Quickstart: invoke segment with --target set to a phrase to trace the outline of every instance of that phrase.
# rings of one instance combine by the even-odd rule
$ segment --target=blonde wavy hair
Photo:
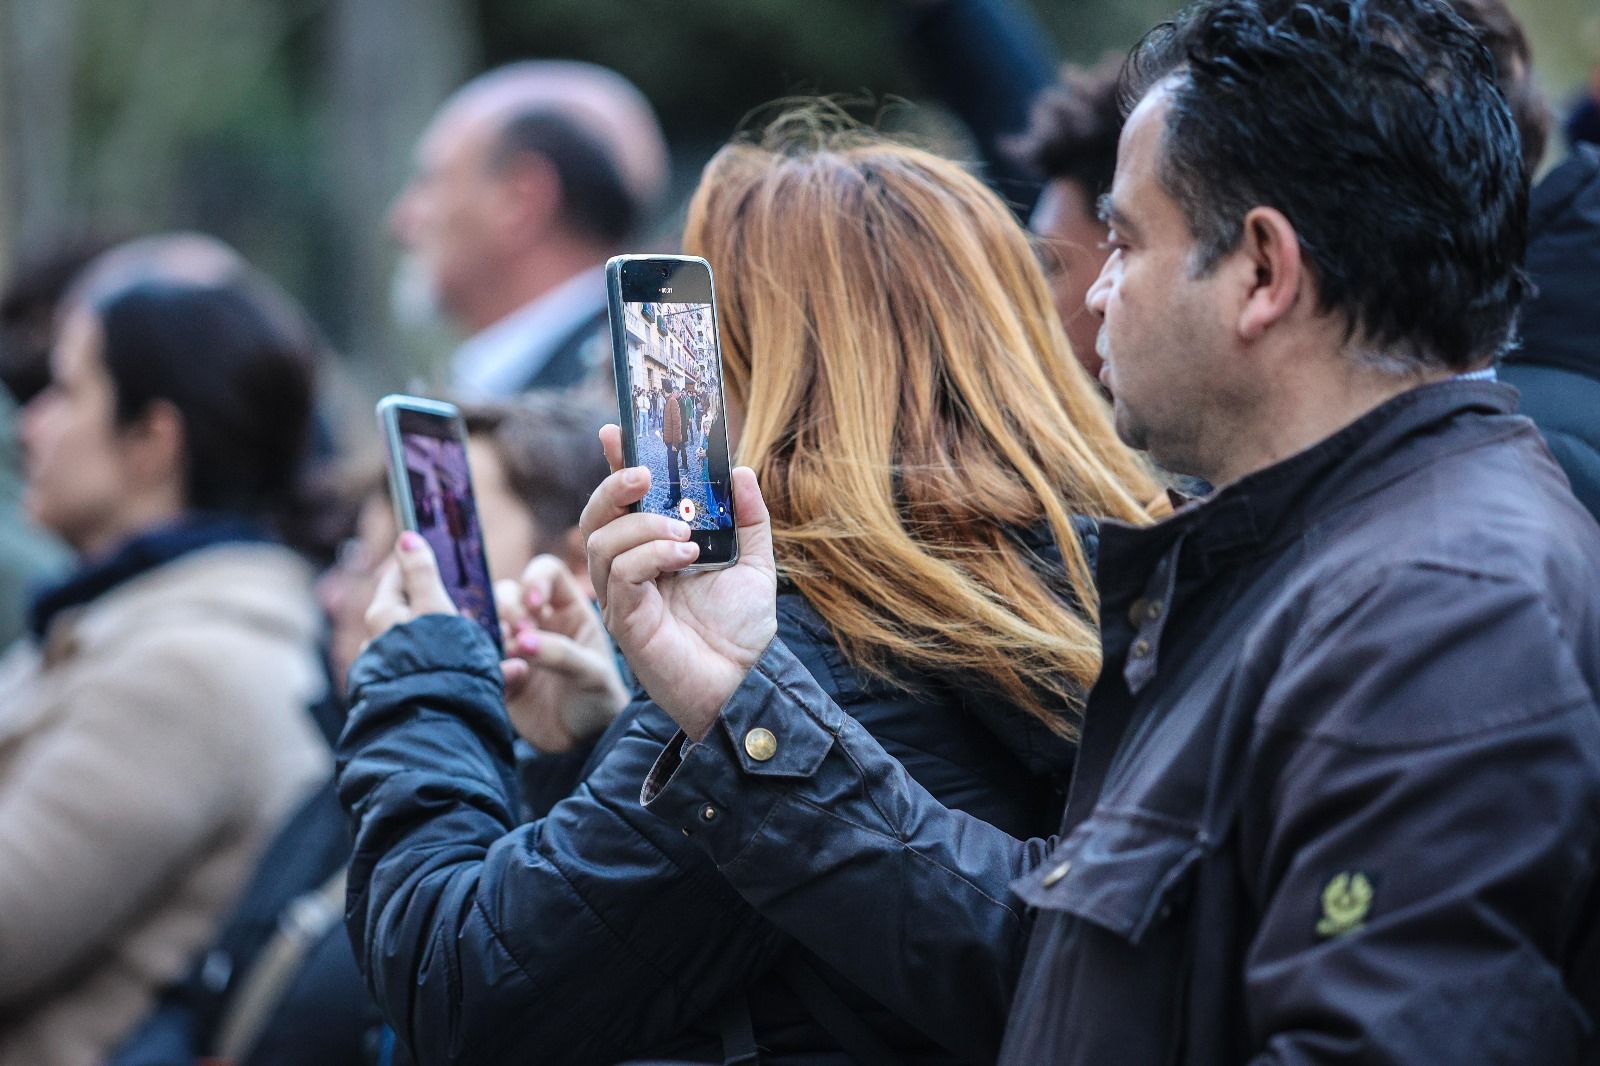
[[[783,572],[825,620],[842,650],[860,668],[904,683],[907,672],[969,672],[1065,737],[1076,736],[1083,698],[1099,671],[1098,606],[1090,568],[1070,520],[1074,513],[1141,523],[1161,489],[1142,460],[1117,439],[1104,401],[1072,354],[1029,239],[997,196],[955,162],[805,110],[779,118],[759,140],[727,145],[707,166],[689,208],[683,246],[710,261],[716,274],[727,397],[744,415],[738,458],[756,471],[772,514],[777,559]],[[1061,551],[1065,574],[1046,575],[1016,532],[1045,525]]]

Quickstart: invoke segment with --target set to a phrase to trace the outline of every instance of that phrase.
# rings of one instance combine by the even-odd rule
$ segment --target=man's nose
[[[1100,318],[1104,318],[1111,289],[1110,276],[1111,263],[1109,259],[1102,267],[1096,279],[1090,287],[1085,300],[1085,307],[1092,314]]]

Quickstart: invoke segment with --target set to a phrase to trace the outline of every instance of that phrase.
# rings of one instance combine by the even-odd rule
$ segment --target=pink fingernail
[[[532,608],[538,607],[543,601],[543,597],[539,590],[535,589],[529,589],[526,594],[525,600],[528,606]]]
[[[402,534],[399,539],[399,545],[402,551],[409,552],[419,551],[424,543],[420,535],[412,531],[407,531]]]
[[[517,641],[519,650],[525,654],[536,654],[540,645],[537,635],[531,631],[519,634]]]

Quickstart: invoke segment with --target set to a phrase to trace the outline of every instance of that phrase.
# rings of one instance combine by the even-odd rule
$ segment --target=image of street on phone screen
[[[646,511],[677,517],[694,529],[714,530],[731,528],[729,465],[712,306],[702,303],[627,303],[624,308],[633,425],[638,462],[651,470],[651,489],[641,506]]]

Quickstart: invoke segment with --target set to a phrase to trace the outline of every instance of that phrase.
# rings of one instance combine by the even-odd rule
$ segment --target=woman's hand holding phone
[[[510,654],[501,664],[508,713],[518,734],[542,752],[561,752],[605,730],[629,699],[606,636],[575,577],[554,556],[540,556],[530,563],[519,582],[504,582],[496,591],[508,629]],[[399,536],[394,559],[385,568],[365,618],[371,640],[389,629],[425,614],[459,614],[444,585],[433,550],[421,536],[410,531]]]
[[[647,692],[692,739],[701,740],[776,633],[776,576],[769,516],[753,472],[746,467],[732,471],[732,488],[738,524],[738,561],[729,568],[675,576],[699,556],[685,523],[632,509],[650,490],[650,471],[641,467],[623,469],[620,429],[609,425],[601,431],[601,441],[613,473],[594,491],[580,522],[587,545],[590,576],[601,604],[605,624]]]
[[[432,549],[420,534],[410,531],[399,534],[393,557],[383,568],[372,601],[364,616],[370,642],[391,628],[426,614],[460,614],[445,588]]]

